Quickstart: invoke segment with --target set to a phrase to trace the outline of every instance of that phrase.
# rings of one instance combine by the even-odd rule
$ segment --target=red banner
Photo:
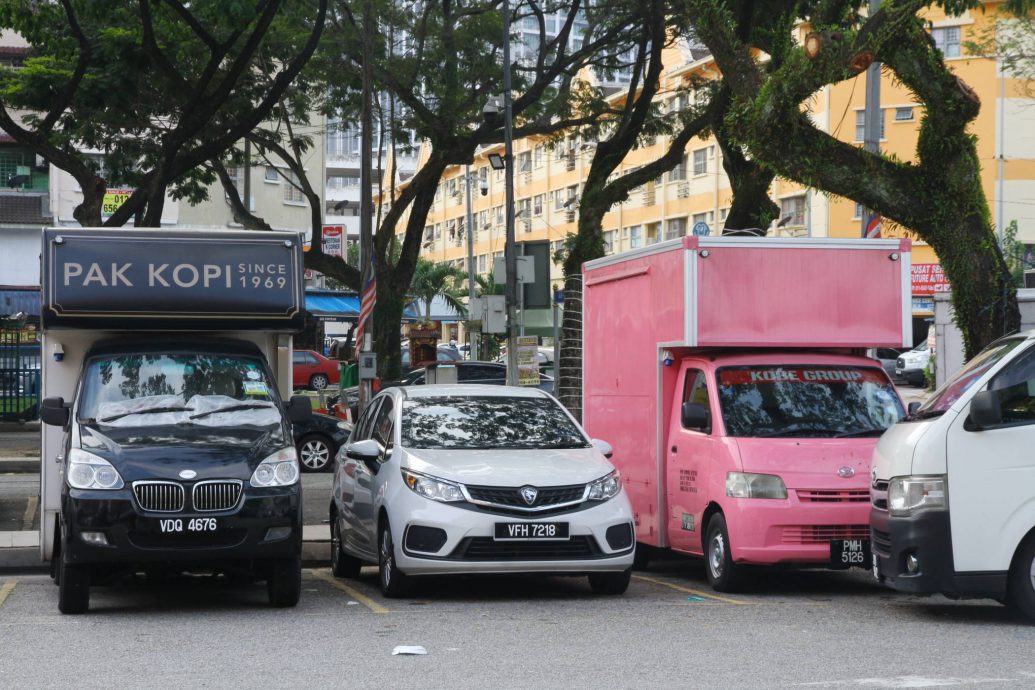
[[[940,264],[928,263],[912,264],[912,295],[931,295],[935,293],[950,291],[950,286]]]
[[[872,383],[885,386],[887,381],[880,370],[821,368],[816,367],[802,368],[759,367],[740,369],[724,369],[719,372],[719,384],[723,386],[730,385],[742,385],[776,383]]]

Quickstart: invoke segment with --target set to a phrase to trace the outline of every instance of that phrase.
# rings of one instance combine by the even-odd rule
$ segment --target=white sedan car
[[[628,586],[635,548],[633,514],[616,469],[606,460],[612,450],[606,442],[588,439],[581,427],[557,401],[539,389],[481,385],[428,385],[387,388],[375,397],[357,423],[350,440],[337,455],[330,513],[333,572],[340,577],[356,577],[363,562],[378,563],[381,589],[388,598],[405,594],[413,576],[458,573],[510,573],[585,574],[597,593],[622,594]]]

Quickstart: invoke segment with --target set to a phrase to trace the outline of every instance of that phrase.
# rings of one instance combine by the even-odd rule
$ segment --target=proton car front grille
[[[499,507],[531,512],[537,512],[543,509],[577,503],[583,500],[586,493],[586,484],[564,486],[544,487],[536,487],[536,495],[532,502],[526,501],[521,493],[521,487],[475,486],[469,485],[465,486],[469,495],[473,501]]]
[[[139,505],[143,510],[153,512],[178,512],[183,510],[185,493],[182,485],[176,482],[164,481],[139,481],[133,483],[133,493]]]
[[[199,482],[193,486],[192,499],[194,510],[201,512],[207,512],[224,511],[232,509],[238,504],[242,491],[242,482],[238,480],[212,480]]]

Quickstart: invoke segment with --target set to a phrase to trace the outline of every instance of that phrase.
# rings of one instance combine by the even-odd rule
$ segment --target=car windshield
[[[938,416],[946,411],[979,379],[1007,355],[1024,342],[1024,338],[1013,338],[992,344],[972,359],[966,365],[934,392],[916,412],[912,418],[920,419]]]
[[[750,366],[721,368],[717,374],[720,402],[727,435],[735,437],[813,437],[835,438],[877,436],[904,416],[903,406],[882,369],[839,366],[803,366]]]
[[[259,359],[224,355],[194,354],[173,355],[161,354],[124,354],[90,359],[87,366],[78,412],[79,422],[114,427],[133,427],[187,424],[212,427],[249,426],[265,427],[279,425],[281,421],[275,389],[270,383]]]
[[[437,396],[409,399],[404,402],[402,410],[401,440],[404,447],[418,449],[474,449],[505,448],[534,449],[586,448],[590,445],[579,428],[552,399],[539,397],[468,396]]]

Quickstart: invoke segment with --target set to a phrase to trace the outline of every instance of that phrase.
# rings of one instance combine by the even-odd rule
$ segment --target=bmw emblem
[[[525,486],[520,489],[519,492],[526,504],[530,506],[534,504],[538,495],[538,491],[535,487],[529,486]]]
[[[849,478],[854,477],[856,472],[854,468],[846,465],[839,468],[837,472],[838,476],[845,478]]]
[[[188,469],[184,469],[179,472],[179,477],[183,479],[192,479],[196,477],[198,473],[193,470]]]

